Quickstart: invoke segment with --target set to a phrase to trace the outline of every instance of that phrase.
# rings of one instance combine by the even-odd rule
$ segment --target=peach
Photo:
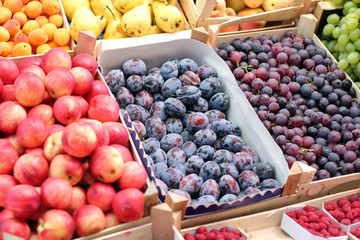
[[[114,122],[118,121],[119,117],[120,111],[119,105],[115,99],[107,95],[98,95],[94,97],[93,97],[89,104],[88,116],[92,119],[95,119],[101,122]]]
[[[47,178],[49,170],[49,166],[48,163],[45,158],[41,156],[36,154],[31,153],[29,154],[25,154],[20,157],[16,162],[14,166],[14,176],[19,183],[32,185],[34,186],[39,185]]]
[[[256,8],[260,7],[262,3],[264,0],[243,0],[246,6],[250,8]]]
[[[95,58],[89,54],[85,53],[80,53],[73,58],[72,63],[72,67],[82,67],[88,70],[92,75],[94,77],[96,73],[98,68],[98,64]]]
[[[8,190],[14,186],[18,184],[18,183],[15,178],[11,175],[5,174],[0,174],[0,207],[4,207],[4,204],[5,196]],[[0,221],[1,223],[1,219],[0,217]]]
[[[254,21],[256,22],[252,22],[240,23],[240,30],[248,30],[265,27],[266,21]],[[252,15],[253,15],[264,12],[261,8],[246,8],[237,13],[239,17],[247,16]]]
[[[29,20],[29,21],[25,23],[22,29],[23,32],[27,35],[31,34],[29,33],[35,30],[36,29],[40,28],[40,26],[38,22],[34,20]]]
[[[68,29],[62,28],[58,28],[54,33],[54,40],[58,45],[63,46],[68,44],[70,40],[70,33]]]
[[[292,5],[292,0],[264,0],[262,4],[262,6],[265,11],[270,11],[284,8],[291,7]]]
[[[56,14],[52,15],[49,18],[49,22],[55,24],[57,28],[61,27],[63,24],[63,20],[61,16],[62,15]]]
[[[14,84],[15,96],[16,98],[22,105],[30,107],[35,106],[41,103],[43,99],[45,90],[45,86],[44,82],[39,76],[32,72],[24,72],[17,78]]]
[[[65,125],[68,125],[80,119],[81,113],[81,108],[79,102],[72,96],[62,96],[55,101],[54,106],[53,105],[55,119],[59,122]]]
[[[40,240],[45,239],[72,239],[75,229],[75,224],[73,218],[66,211],[57,209],[51,209],[43,214],[39,220],[39,223],[37,227],[37,233]]]
[[[25,9],[25,13],[30,19],[34,19],[39,16],[40,16],[43,10],[43,6],[42,5],[39,1],[31,1],[27,4],[26,5]]]
[[[30,65],[24,68],[20,71],[20,74],[26,72],[31,72],[35,74],[39,77],[44,81],[45,81],[46,75],[44,71],[43,72],[42,68],[36,65]]]
[[[12,49],[11,54],[14,57],[25,56],[33,54],[32,53],[32,48],[30,44],[25,42],[20,42],[16,44],[15,45]]]
[[[110,145],[110,146],[115,148],[121,155],[123,159],[124,163],[131,161],[134,161],[134,159],[129,149],[126,147],[122,145],[117,144],[114,144]]]
[[[0,42],[0,46],[2,49],[2,54],[1,52],[0,56],[5,57],[7,57],[11,52],[10,44],[6,42]]]
[[[87,204],[86,193],[84,189],[78,186],[74,186],[72,189],[72,198],[70,206],[65,210],[71,214],[82,206]]]
[[[14,135],[9,135],[6,137],[4,138],[6,139],[10,142],[16,151],[19,155],[20,157],[25,151],[25,150],[24,146],[22,146],[17,136],[15,135],[17,134],[12,134]]]
[[[93,97],[94,97],[98,95],[109,95],[110,97],[109,91],[107,87],[102,81],[96,80],[95,80],[89,92],[83,96],[85,100],[86,100],[89,104]]]
[[[15,133],[18,126],[20,122],[26,118],[27,114],[25,109],[21,106],[15,102],[10,101],[6,101],[0,104],[0,131],[6,134],[10,134]],[[4,90],[6,89],[5,87],[4,85]]]
[[[47,127],[46,134],[46,139],[51,135],[56,132],[61,131],[63,131],[65,127],[62,125],[58,124],[54,124],[52,125]]]
[[[37,118],[43,121],[45,125],[45,126],[49,127],[48,126],[55,124],[55,118],[53,112],[53,108],[50,106],[45,104],[42,104],[38,105],[29,110],[27,117]]]
[[[70,69],[71,67],[71,60],[72,62],[70,55],[65,51],[61,49],[57,48],[53,48],[43,56],[41,64],[41,66],[45,72],[47,74],[56,68],[63,68]]]
[[[42,29],[41,28],[37,28],[30,32],[28,35],[29,40],[32,45],[36,45],[36,46],[44,44],[48,41],[48,37],[46,32]]]
[[[43,15],[41,15],[37,17],[36,16],[35,21],[36,21],[38,22],[40,27],[41,27],[45,24],[49,22],[47,17]]]
[[[98,182],[94,182],[88,189],[86,194],[89,204],[94,205],[98,207],[104,212],[111,210],[112,205],[112,201],[116,193],[114,189],[111,184],[102,183]]]
[[[17,33],[19,34],[16,34],[15,39],[14,37],[15,44],[21,43],[21,42],[25,43],[29,43],[29,40],[26,34],[21,32]]]
[[[44,54],[52,49],[51,48],[48,44],[44,43],[46,44],[44,44],[37,46],[36,50],[36,54]]]
[[[16,218],[27,218],[35,214],[39,208],[41,200],[40,196],[35,187],[30,185],[24,184],[19,184],[9,189],[5,195],[4,205],[7,210],[11,211]]]
[[[67,154],[59,154],[54,157],[51,162],[49,172],[49,176],[52,177],[57,177],[62,178],[66,180],[74,186],[75,185],[80,182],[83,176],[84,172],[82,166],[81,159],[78,159],[71,156]]]
[[[4,7],[0,7],[0,24],[4,24],[6,22],[11,19],[12,13],[8,8]]]
[[[129,134],[125,126],[122,124],[118,122],[106,122],[102,124],[104,128],[108,133],[110,138],[109,144],[119,144],[125,146],[127,146],[129,138]]]
[[[39,148],[30,148],[26,149],[24,153],[27,154],[34,154],[39,156],[45,159],[46,159],[44,152],[44,150],[43,149],[38,147]]]
[[[57,68],[48,73],[45,79],[45,86],[48,93],[51,97],[56,99],[62,97],[62,96],[71,95],[75,86],[75,82],[73,77],[71,73],[68,69],[64,68]],[[54,49],[52,49],[43,56],[52,51]],[[45,72],[47,71],[43,68]]]
[[[56,156],[65,152],[64,151],[61,139],[62,137],[63,131],[61,130],[51,134],[46,140],[43,147],[45,156],[47,160],[51,162],[55,156]]]
[[[49,15],[50,15],[50,16],[58,13],[60,9],[60,5],[58,1],[56,0],[43,0],[42,4],[43,6],[44,12]]]
[[[29,148],[37,147],[43,144],[45,140],[46,134],[46,127],[45,125],[40,119],[36,118],[27,118],[20,122],[16,131],[16,134],[20,142],[24,147]]]
[[[29,65],[33,65],[40,66],[41,64],[41,58],[39,57],[28,57],[21,60],[21,61],[17,63],[17,67],[20,73],[23,70],[21,69],[28,67]]]
[[[106,224],[105,216],[101,209],[93,205],[86,205],[82,206],[72,214],[75,222],[77,236],[84,236],[101,231],[105,228]]]
[[[106,224],[105,228],[108,228],[116,226],[121,224],[122,223],[114,212],[108,212],[105,214]]]
[[[96,180],[106,183],[112,183],[120,178],[123,171],[123,165],[124,165],[122,157],[118,151],[114,148],[109,146],[103,146],[96,148],[90,158],[89,163],[90,169]]]
[[[72,187],[70,183],[66,180],[61,178],[55,177],[48,177],[41,185],[41,198],[45,206],[52,208],[61,209],[65,209],[70,206],[72,195]]]
[[[119,187],[120,189],[133,188],[141,189],[145,186],[147,177],[147,173],[143,165],[142,165],[137,162],[133,161],[129,161],[124,164],[123,172],[121,176],[118,181]]]
[[[21,27],[25,26],[24,25],[27,21],[28,20],[26,14],[21,12],[19,12],[15,13],[12,17],[12,19],[14,19],[18,21]]]
[[[47,33],[48,37],[48,41],[49,41],[53,40],[54,34],[57,28],[55,24],[51,23],[45,23],[45,24],[41,26],[41,30],[42,29]]]
[[[8,21],[4,23],[3,27],[9,32],[10,36],[14,36],[20,29],[20,22],[19,24],[18,20],[14,19],[12,19],[8,20]]]
[[[226,15],[225,12],[226,4],[225,0],[216,0],[216,3],[213,10],[212,9],[211,17],[224,17]]]
[[[77,95],[81,95],[79,96],[86,94],[91,88],[93,84],[93,77],[90,72],[86,69],[82,67],[73,67],[70,71],[74,78],[75,82],[75,86],[73,92],[73,94]]]
[[[5,235],[5,240],[6,238],[6,237],[5,233],[10,235],[13,237],[11,238],[22,239],[29,239],[31,232],[29,225],[27,224],[25,220],[18,219],[14,218],[15,219],[10,219],[1,223],[0,234],[1,237]]]
[[[21,1],[22,0],[6,0],[3,2],[3,6],[9,9],[12,13],[12,14],[16,14],[15,13],[20,11],[22,9],[23,5]]]
[[[75,157],[81,158],[89,156],[96,148],[98,143],[95,131],[92,128],[89,124],[85,123],[78,122],[74,122],[66,126],[63,132],[62,138],[62,142],[63,146],[65,152]]]
[[[54,40],[50,40],[46,43],[52,48],[56,48],[60,46],[57,44],[56,43]],[[48,30],[43,29],[46,31]]]
[[[81,118],[86,118],[87,116],[89,105],[88,103],[83,97],[74,95],[73,97],[77,100],[80,105],[81,111]]]
[[[89,124],[92,128],[95,131],[98,142],[98,145],[96,146],[105,146],[109,144],[109,135],[105,129],[104,129],[102,124],[99,121],[90,119],[80,119],[79,122],[83,122]]]
[[[16,65],[12,60],[4,58],[0,58],[0,77],[2,80],[4,85],[11,84],[13,84],[15,80],[19,75],[19,71]],[[1,29],[0,31],[1,33]],[[0,41],[2,41],[1,39]]]
[[[144,211],[144,193],[139,190],[135,188],[130,188],[119,191],[115,196],[113,200],[112,207],[112,208],[114,212],[122,222],[128,222],[140,219],[143,215]]]

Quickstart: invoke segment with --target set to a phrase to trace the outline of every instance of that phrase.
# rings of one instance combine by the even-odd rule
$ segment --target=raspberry
[[[327,225],[323,223],[319,223],[320,230],[321,229],[327,229]]]
[[[303,220],[304,223],[308,223],[309,221],[308,217],[302,215],[302,216],[299,217],[299,219]]]
[[[237,236],[240,236],[241,235],[240,231],[239,231],[235,229],[231,230],[231,232],[232,233]]]
[[[332,223],[330,223],[329,228],[334,228],[340,231],[340,225],[334,222]]]
[[[192,235],[188,233],[187,233],[183,236],[185,240],[195,240],[195,237]]]
[[[202,226],[203,227],[199,227],[196,231],[196,233],[203,234],[204,234],[208,232],[207,228]]]
[[[306,212],[315,212],[316,211],[315,208],[314,208],[310,206],[305,206],[304,209]]]
[[[316,234],[317,233],[314,229],[308,228],[306,227],[305,229],[312,234]]]
[[[345,231],[340,231],[338,236],[346,236],[347,235]]]
[[[352,210],[350,211],[346,214],[346,217],[351,220],[355,219],[357,216],[358,215],[356,210]]]
[[[217,236],[216,234],[216,240],[225,240],[225,238],[222,234],[218,234]]]
[[[237,240],[246,240],[246,238],[245,237],[241,237]]]
[[[353,203],[352,201],[351,207],[354,208],[360,208],[360,201],[354,201]]]
[[[310,223],[309,226],[309,228],[314,229],[312,230],[319,231],[320,229],[320,228],[319,224],[315,223]]]
[[[226,235],[226,239],[230,239],[229,240],[237,238],[237,236],[230,232],[229,232],[227,236]]]
[[[339,234],[339,230],[338,229],[329,227],[328,230],[329,234],[332,236],[338,236]]]
[[[195,240],[206,240],[206,236],[203,234],[196,234],[195,236]]]
[[[216,235],[220,233],[218,229],[213,229],[211,230],[210,231],[210,232],[214,232]]]
[[[343,219],[343,221],[342,219],[340,223],[346,225],[350,225],[351,224],[351,220],[347,219]]]
[[[350,202],[358,201],[359,198],[357,194],[354,194],[350,196],[347,198],[351,201]]]
[[[319,222],[319,217],[315,214],[317,213],[311,212],[309,212],[308,216],[309,222],[319,223],[317,222]]]
[[[307,212],[304,210],[295,210],[296,215],[299,220],[300,215],[301,216],[307,216]]]
[[[328,217],[324,217],[320,219],[319,222],[319,223],[323,223],[327,226],[330,226],[328,225],[332,222],[331,221]]]
[[[325,209],[328,210],[326,211],[333,210],[338,207],[338,203],[335,201],[333,201],[328,203],[325,205]]]
[[[324,237],[324,235],[322,233],[316,232],[312,235],[320,236],[318,237]]]
[[[299,225],[303,226],[304,222],[302,221],[304,220],[298,219],[296,220],[295,220]]]
[[[349,200],[349,199],[343,197],[343,198],[338,199],[338,201],[337,201],[339,206],[341,207],[346,204],[351,204]]]
[[[351,209],[351,205],[346,204],[342,206],[342,211],[345,213],[349,212]]]
[[[224,228],[223,226],[220,230],[220,232],[229,232],[229,229],[228,228],[224,226]]]
[[[310,224],[308,223],[303,223],[302,227],[307,228],[309,228]]]
[[[355,218],[357,219],[352,220],[352,224],[360,222],[360,218]]]
[[[329,236],[330,235],[328,231],[325,229],[323,229],[319,232],[321,233],[325,236]]]
[[[335,210],[334,213],[333,217],[340,222],[341,220],[345,218],[345,213],[342,212],[338,210]]]
[[[296,218],[296,213],[293,211],[291,211],[286,214],[291,218]]]
[[[206,239],[209,240],[215,240],[216,238],[216,234],[213,232],[208,232],[206,235]]]
[[[360,215],[360,208],[354,208],[353,211],[354,209],[357,213],[359,217]]]

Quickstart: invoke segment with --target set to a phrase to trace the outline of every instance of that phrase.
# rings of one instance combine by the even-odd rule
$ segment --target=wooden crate
[[[197,0],[195,4],[193,0],[179,0],[183,9],[186,14],[187,19],[191,28],[203,26],[207,28],[209,25],[213,25],[223,23],[230,20],[237,19],[241,19],[245,22],[258,21],[266,21],[269,23],[266,27],[258,29],[239,31],[242,32],[249,32],[267,30],[277,28],[285,27],[294,26],[295,22],[294,21],[302,14],[306,13],[311,5],[311,0],[295,0],[292,7],[256,14],[254,19],[249,16],[241,17],[221,17],[211,18],[210,16],[213,9],[216,3],[216,0]],[[226,35],[230,33],[220,33],[223,35]]]

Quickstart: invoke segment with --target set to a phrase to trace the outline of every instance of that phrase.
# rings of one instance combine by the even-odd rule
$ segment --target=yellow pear
[[[151,25],[148,35],[152,35],[161,33],[165,33],[156,25],[153,25],[152,27]]]
[[[97,39],[104,30],[106,26],[106,18],[103,16],[96,16],[96,19],[99,25],[99,32],[98,36],[96,36]]]
[[[112,22],[113,18],[113,14],[114,16],[120,19],[122,18],[122,14],[116,9],[110,0],[90,0],[91,9],[92,9],[95,15],[97,15],[101,16],[104,8],[105,8],[104,12],[104,16],[106,19],[106,25],[108,25],[111,20]]]
[[[116,39],[125,38],[128,36],[124,33],[123,32],[121,28],[120,21],[120,20],[116,18],[107,25],[103,38],[104,39]]]
[[[155,18],[155,21],[159,28],[165,32],[169,32],[170,33],[185,30],[185,21],[184,17],[178,8],[174,6],[168,5],[162,2],[158,1],[155,1],[152,3],[152,7]]]
[[[85,31],[90,30],[94,33],[95,36],[99,36],[100,27],[98,22],[94,14],[89,8],[82,6],[75,10],[70,26],[70,34],[72,38],[76,41],[77,41],[79,32],[81,31]]]
[[[77,8],[81,6],[84,6],[90,9],[90,5],[89,0],[62,0],[62,4],[66,15],[69,20],[72,20],[74,13]]]
[[[116,9],[125,14],[127,12],[138,6],[143,4],[144,1],[142,0],[115,0],[115,5]]]
[[[134,37],[138,37],[147,35],[150,29],[151,23],[152,22],[151,15],[151,10],[150,6],[142,5],[136,7],[124,14],[121,20],[121,27],[124,32],[127,36]]]

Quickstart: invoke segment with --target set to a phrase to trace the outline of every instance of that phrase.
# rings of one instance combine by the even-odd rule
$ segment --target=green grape
[[[326,24],[323,29],[324,36],[325,35],[331,35],[334,28],[335,28],[334,25],[330,24]]]
[[[326,47],[328,45],[328,41],[326,40],[321,40],[321,41]]]
[[[360,8],[358,8],[358,10],[357,8],[353,14],[356,14],[359,18],[360,16]]]
[[[334,3],[340,5],[343,1],[344,0],[333,0]]]
[[[358,63],[360,58],[360,54],[357,52],[351,52],[347,57],[347,59],[350,64],[354,64]]]
[[[342,34],[348,34],[350,31],[347,26],[346,24],[342,25],[341,24],[340,29]]]
[[[357,28],[358,24],[358,20],[357,20],[353,18],[349,18],[346,22],[346,25],[349,30],[353,30],[353,29]]]
[[[357,71],[359,71],[360,73],[360,62],[358,63],[357,64],[357,69],[356,67]]]
[[[337,42],[334,47],[334,49],[337,53],[338,52],[340,51],[340,47],[341,45]]]
[[[354,52],[356,50],[354,44],[350,42],[346,44],[346,51],[349,53]]]
[[[342,45],[346,45],[347,44],[349,40],[349,36],[346,34],[341,34],[339,38],[338,37],[338,42]]]
[[[341,34],[341,31],[339,27],[335,27],[332,32],[332,34],[333,38],[338,39]]]
[[[356,69],[357,65],[358,64],[350,64],[351,68],[353,68],[353,71]]]
[[[346,51],[346,45],[341,45],[339,46],[339,50],[341,53],[345,53]]]
[[[347,9],[346,11],[345,7],[342,11],[343,15],[345,16],[349,13]]]
[[[356,79],[356,75],[354,73],[350,73],[352,74],[349,74],[350,79]]]
[[[360,72],[356,69],[354,69],[355,78],[351,78],[354,79],[360,79]]]
[[[360,50],[360,39],[357,39],[354,43],[355,48],[358,50]]]
[[[359,18],[358,13],[357,15],[354,11],[354,13],[350,13],[345,17],[348,18],[353,18],[357,20],[359,20]]]
[[[355,7],[353,7],[348,10],[349,14],[354,13],[355,12],[357,8]]]
[[[360,0],[352,0],[353,2],[357,4],[360,3]]]
[[[344,10],[345,8],[348,12],[349,9],[353,7],[357,7],[356,3],[355,3],[351,1],[347,1],[344,5]]]
[[[339,56],[339,60],[343,59],[347,59],[347,56],[350,54],[346,52],[345,53],[341,53]]]
[[[346,18],[344,17],[343,16],[340,20],[340,25],[342,25],[346,23]]]
[[[348,63],[347,59],[343,58],[345,59],[340,59],[338,63],[338,68],[344,70],[348,67]]]
[[[356,85],[359,89],[360,87],[360,82],[355,82]]]
[[[358,38],[359,40],[360,34],[360,29],[358,28],[351,30],[349,34],[349,37],[353,42],[357,40]]]
[[[329,15],[327,18],[327,23],[335,25],[339,23],[340,19],[339,15],[334,13],[334,14]]]
[[[339,58],[340,53],[338,52],[333,52],[332,54],[334,58],[335,58],[338,62]]]
[[[330,52],[334,52],[335,50],[335,46],[337,42],[336,40],[332,40],[329,42],[328,43],[327,47]]]
[[[348,66],[344,71],[349,75],[353,73],[353,68],[350,66]]]

